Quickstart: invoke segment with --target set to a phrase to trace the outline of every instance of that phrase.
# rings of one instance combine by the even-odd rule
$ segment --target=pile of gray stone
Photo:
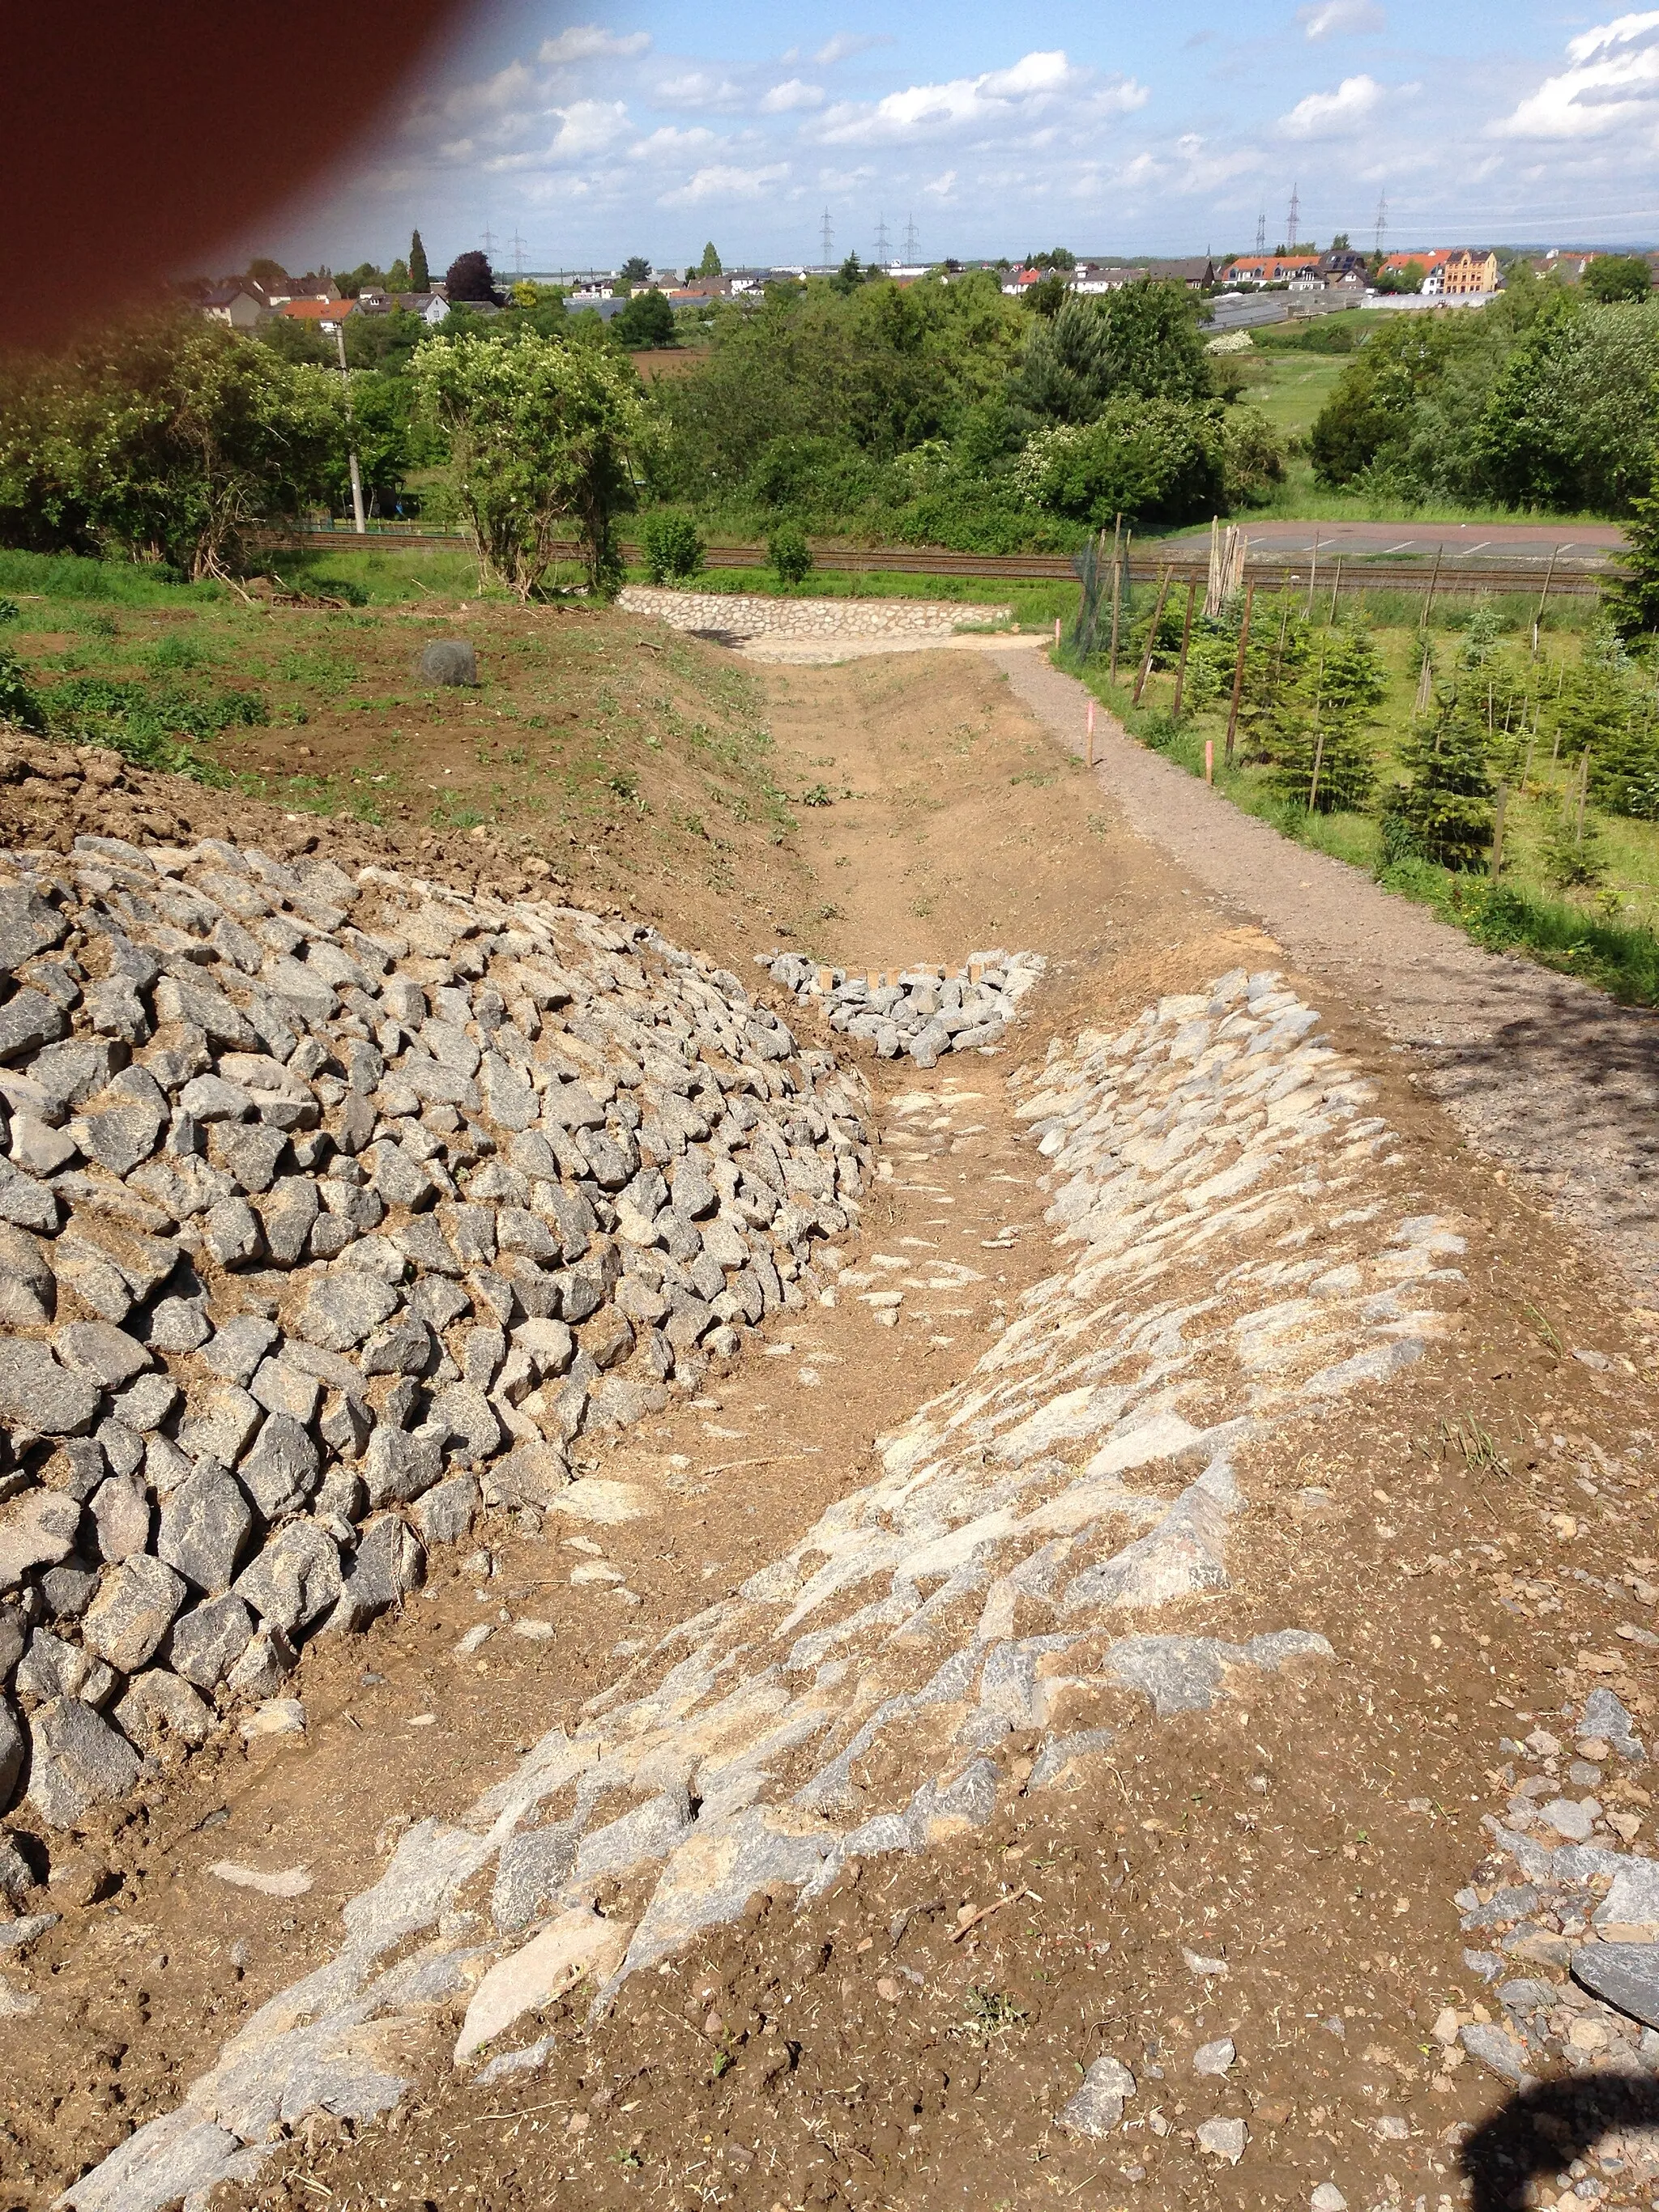
[[[463,894],[371,867],[352,878],[325,860],[289,864],[217,841],[165,851],[82,836],[70,854],[0,854],[0,1809],[26,1781],[30,1804],[59,1826],[125,1791],[166,1739],[196,1744],[221,1725],[285,1725],[283,1686],[308,1633],[361,1627],[420,1580],[428,1547],[465,1536],[482,1510],[513,1512],[530,1529],[570,1476],[568,1447],[578,1434],[639,1420],[737,1352],[748,1328],[817,1291],[814,1243],[847,1231],[871,1161],[863,1078],[809,1050],[732,975],[640,927],[623,930],[571,908]]]
[[[1495,1778],[1510,1792],[1503,1815],[1484,1817],[1492,1848],[1455,1899],[1467,1942],[1465,1968],[1492,1988],[1493,2004],[1444,2008],[1432,2031],[1454,2063],[1460,2050],[1517,2088],[1561,2075],[1617,2080],[1659,2073],[1659,1862],[1638,1839],[1642,1816],[1613,1807],[1648,1802],[1634,1778],[1648,1766],[1648,1751],[1627,1706],[1609,1686],[1597,1686],[1577,1705],[1538,1717],[1525,1737],[1500,1740]],[[1659,2144],[1647,2130],[1640,2160],[1650,2183],[1659,2170]],[[1593,2155],[1604,2161],[1613,2147],[1601,2143]]]
[[[994,949],[973,954],[960,969],[927,964],[883,971],[856,971],[821,966],[787,951],[756,957],[777,986],[793,992],[800,1006],[826,1002],[832,1029],[869,1042],[881,1059],[907,1055],[921,1067],[933,1067],[944,1054],[997,1046],[1015,1018],[1022,1000],[1040,980],[1046,963],[1042,955]]]

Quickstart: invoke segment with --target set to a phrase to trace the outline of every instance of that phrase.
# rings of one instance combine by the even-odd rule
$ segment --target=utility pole
[[[1375,246],[1377,256],[1382,257],[1387,230],[1387,206],[1385,191],[1380,191],[1375,222]]]
[[[360,465],[351,410],[349,375],[346,355],[343,321],[336,321],[335,331],[339,362],[345,390],[349,459],[356,532],[360,535],[366,535],[366,518]]]
[[[903,251],[906,264],[915,265],[919,247],[913,215],[907,217]]]
[[[1289,205],[1287,252],[1292,253],[1296,252],[1298,242],[1299,213],[1299,186],[1294,181]]]
[[[878,266],[885,266],[890,259],[890,246],[884,214],[879,216],[876,232],[874,259]]]
[[[823,213],[822,223],[822,241],[823,265],[827,269],[833,265],[833,229],[830,208],[826,205]]]

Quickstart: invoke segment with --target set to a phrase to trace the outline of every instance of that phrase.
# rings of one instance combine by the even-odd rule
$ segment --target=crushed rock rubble
[[[1554,1712],[1523,1717],[1536,1723],[1524,1737],[1502,1739],[1494,1778],[1510,1794],[1504,1813],[1484,1817],[1492,1847],[1455,1900],[1468,1942],[1464,1966],[1491,1988],[1491,2004],[1445,2008],[1433,2027],[1449,2073],[1467,2056],[1516,2090],[1560,2077],[1614,2093],[1606,2130],[1559,2182],[1582,2194],[1622,2201],[1624,2186],[1659,2184],[1659,2124],[1632,2123],[1617,2085],[1659,2076],[1659,1861],[1636,1841],[1640,1820],[1610,1809],[1615,1802],[1648,1802],[1635,1778],[1648,1767],[1649,1750],[1624,1699],[1604,1684]]]
[[[1040,980],[1047,963],[1040,954],[990,950],[972,955],[959,971],[933,965],[862,972],[822,966],[790,951],[755,956],[777,985],[793,993],[802,1007],[823,1004],[832,1029],[872,1043],[878,1058],[908,1056],[919,1067],[932,1068],[944,1054],[1000,1045],[1023,1001]]]
[[[246,1735],[303,1725],[297,1703],[277,1696],[308,1633],[360,1628],[420,1581],[428,1547],[464,1538],[483,1509],[514,1511],[526,1531],[570,1480],[568,1447],[578,1434],[636,1421],[736,1352],[750,1328],[825,1288],[811,1255],[852,1224],[872,1162],[864,1078],[796,1040],[735,978],[640,926],[625,932],[568,907],[465,895],[370,866],[351,878],[327,860],[285,863],[214,840],[174,850],[83,836],[70,854],[0,854],[0,1810],[21,1783],[40,1816],[61,1826],[125,1791],[159,1747],[200,1743],[237,1708],[264,1701]]]
[[[597,2007],[627,1978],[738,1917],[758,1890],[818,1895],[848,1862],[912,1852],[985,1823],[1013,1793],[1092,1786],[1088,1765],[1126,1724],[1212,1707],[1236,1672],[1316,1667],[1334,1656],[1322,1636],[1271,1622],[1239,1638],[1203,1633],[1204,1601],[1228,1590],[1227,1527],[1241,1496],[1237,1458],[1291,1413],[1380,1385],[1420,1354],[1463,1291],[1454,1228],[1409,1209],[1402,1158],[1356,1070],[1317,1035],[1318,1016],[1271,976],[1237,972],[1203,994],[1162,1001],[1119,1036],[1088,1033],[1013,1084],[1049,1189],[1059,1264],[969,1375],[883,1440],[879,1477],[833,1504],[801,1541],[635,1662],[569,1731],[555,1727],[460,1819],[428,1818],[405,1831],[381,1880],[345,1906],[338,1954],[246,2022],[173,2112],[149,2123],[66,2195],[84,2212],[146,2212],[261,2165],[275,2122],[291,2132],[316,2107],[367,2119],[404,2094],[398,2051],[427,2045],[441,2008],[465,2007],[460,2049],[497,2069],[534,2064],[549,2043],[527,2015],[584,1960]],[[1134,2084],[1126,2068],[1097,2067],[1077,2120],[1091,2132],[1113,2125]],[[596,1926],[593,1892],[602,1875],[619,1885]],[[1170,1604],[1184,1609],[1169,1633],[1141,1625]],[[872,1783],[862,1755],[880,1740],[886,1779]],[[1243,2145],[1220,2132],[1209,2147],[1228,2162]]]

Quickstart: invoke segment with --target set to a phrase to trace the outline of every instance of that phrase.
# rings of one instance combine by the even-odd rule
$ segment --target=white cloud
[[[1378,35],[1387,28],[1387,19],[1383,9],[1372,0],[1316,0],[1316,3],[1299,8],[1297,21],[1303,25],[1307,40],[1317,41],[1334,35]]]
[[[1635,122],[1655,118],[1659,83],[1659,11],[1626,15],[1572,38],[1566,49],[1570,66],[1521,101],[1511,114],[1489,126],[1492,135],[1548,140],[1587,139],[1608,136]]]
[[[697,170],[684,185],[662,195],[659,204],[665,207],[695,206],[714,202],[755,201],[787,179],[790,171],[787,163],[776,163],[747,170],[731,164],[712,164]]]
[[[652,44],[649,33],[641,31],[619,36],[594,25],[572,27],[542,43],[537,57],[544,64],[556,65],[601,58],[620,58],[635,57],[647,52]]]
[[[809,84],[798,78],[792,78],[772,88],[760,101],[762,113],[778,114],[797,110],[815,108],[822,105],[824,96],[822,88]]]
[[[943,203],[953,200],[958,173],[953,168],[944,172],[939,176],[926,182],[923,186],[924,191]]]
[[[559,127],[547,150],[549,158],[558,161],[580,160],[607,150],[632,127],[626,106],[621,102],[580,100],[552,112],[558,118]]]
[[[813,54],[812,59],[820,65],[830,66],[872,48],[890,46],[896,42],[890,34],[857,34],[840,33],[834,35]]]
[[[664,125],[629,148],[630,158],[666,161],[698,157],[720,143],[714,132],[701,125],[685,130]]]
[[[654,100],[659,106],[685,108],[731,107],[742,102],[744,96],[741,88],[729,76],[703,70],[695,70],[680,76],[660,81],[654,88]]]
[[[1076,70],[1062,50],[1029,52],[1011,68],[940,83],[914,86],[888,94],[874,104],[840,103],[827,112],[818,135],[829,143],[872,143],[908,139],[993,125],[1034,125],[1065,97],[1096,113],[1131,112],[1145,105],[1151,94],[1132,79],[1114,79],[1097,85],[1090,72]]]
[[[1334,93],[1310,94],[1279,120],[1279,130],[1285,137],[1307,140],[1342,135],[1356,128],[1384,98],[1384,88],[1366,74],[1344,79]]]

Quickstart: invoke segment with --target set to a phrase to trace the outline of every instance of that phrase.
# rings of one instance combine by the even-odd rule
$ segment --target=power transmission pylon
[[[1255,239],[1255,252],[1258,257],[1266,255],[1266,224],[1265,206],[1259,214]]]
[[[482,234],[482,246],[486,255],[493,260],[496,240],[487,222]]]
[[[823,265],[828,269],[833,263],[833,231],[830,211],[827,204],[823,216],[822,230]]]
[[[1299,211],[1299,185],[1294,182],[1289,205],[1287,251],[1295,253],[1298,242]]]
[[[913,215],[907,217],[903,251],[905,262],[908,265],[915,265],[918,249],[917,237]]]
[[[515,224],[515,230],[510,241],[514,252],[514,266],[515,275],[522,275],[524,267],[524,256],[526,242],[520,234]]]
[[[884,215],[879,216],[876,232],[874,258],[877,266],[885,265],[890,258],[890,246]]]
[[[1385,191],[1380,191],[1375,222],[1375,244],[1376,254],[1380,257],[1382,253],[1387,228],[1387,206]]]

